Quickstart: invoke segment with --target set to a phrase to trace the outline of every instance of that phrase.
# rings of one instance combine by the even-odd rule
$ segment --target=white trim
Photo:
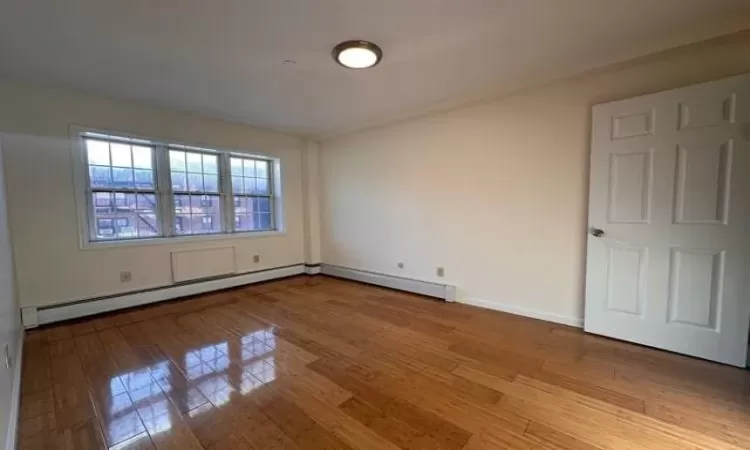
[[[474,306],[508,313],[560,324],[566,325],[579,328],[583,328],[583,317],[565,316],[533,309],[521,307],[514,305],[495,302],[491,302],[486,300],[474,298],[463,298],[459,302]]]
[[[39,326],[38,317],[38,312],[37,307],[25,307],[21,309],[21,321],[24,327],[28,329],[29,328],[33,328]]]
[[[11,406],[7,431],[6,442],[5,446],[6,450],[15,450],[18,431],[19,413],[20,408],[23,350],[25,331],[20,329],[16,353],[14,357],[13,386],[11,396]]]
[[[85,243],[80,250],[94,250],[106,248],[152,245],[175,244],[190,242],[205,242],[248,238],[252,239],[256,238],[280,236],[286,236],[287,232],[271,230],[272,231],[242,232],[192,235],[169,237],[131,239],[107,241],[94,241]]]
[[[441,284],[419,280],[399,277],[385,274],[326,264],[321,264],[321,273],[332,276],[386,287],[398,290],[405,291],[451,301],[455,298],[455,287],[449,285]]]
[[[39,325],[47,324],[137,306],[234,287],[297,275],[305,273],[304,264],[249,273],[188,284],[176,285],[158,289],[124,295],[60,305],[38,310],[38,321]]]
[[[308,275],[313,275],[320,274],[321,272],[321,268],[320,264],[315,266],[305,266],[305,273]]]

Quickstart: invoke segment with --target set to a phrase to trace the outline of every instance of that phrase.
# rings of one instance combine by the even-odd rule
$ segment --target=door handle
[[[594,237],[598,238],[603,237],[605,233],[604,232],[603,230],[596,228],[591,228],[590,231],[591,235]]]

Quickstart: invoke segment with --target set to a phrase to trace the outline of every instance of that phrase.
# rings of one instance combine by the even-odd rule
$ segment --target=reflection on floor
[[[184,358],[175,365],[166,358],[137,370],[112,377],[109,382],[109,401],[101,414],[105,441],[119,449],[134,445],[133,436],[140,440],[171,430],[170,400],[177,402],[175,406],[194,418],[211,408],[200,408],[210,403],[213,407],[220,407],[231,401],[231,394],[237,391],[244,396],[275,379],[274,353],[276,346],[273,326],[248,333],[232,343],[240,345],[240,359],[235,360],[242,370],[231,370],[230,345],[227,341],[209,345],[185,353]],[[146,426],[147,434],[142,431],[141,420]]]
[[[19,449],[306,449],[487,449],[491,448],[556,449],[731,449],[750,448],[750,376],[744,371],[588,335],[571,328],[333,279],[300,277],[227,291],[32,331],[28,336],[24,358]]]

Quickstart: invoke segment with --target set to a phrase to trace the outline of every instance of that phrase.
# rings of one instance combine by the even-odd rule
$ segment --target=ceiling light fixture
[[[333,59],[344,67],[354,69],[361,69],[370,68],[378,64],[382,57],[382,50],[375,44],[367,41],[359,40],[349,40],[341,43],[335,46],[332,52]]]

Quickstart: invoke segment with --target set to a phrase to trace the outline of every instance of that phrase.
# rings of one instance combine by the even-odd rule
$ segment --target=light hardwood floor
[[[28,335],[24,357],[20,435],[20,449],[283,449],[608,449],[750,449],[750,377],[746,371],[588,335],[578,329],[323,277],[300,277],[176,301],[34,331]]]

